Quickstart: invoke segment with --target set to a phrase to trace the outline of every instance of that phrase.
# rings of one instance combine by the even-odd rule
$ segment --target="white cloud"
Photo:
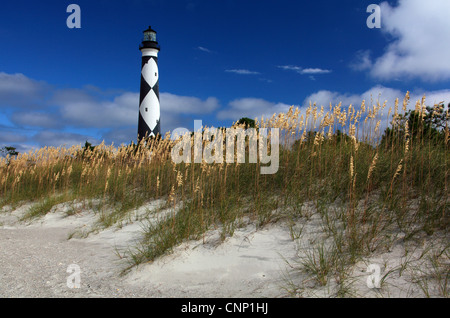
[[[293,71],[303,75],[307,74],[311,75],[312,74],[316,75],[317,74],[324,74],[331,73],[331,70],[319,68],[303,68],[298,66],[292,65],[283,65],[277,67],[284,70]]]
[[[326,74],[331,72],[330,70],[317,68],[307,68],[300,71],[300,74]]]
[[[326,111],[328,111],[330,103],[334,106],[342,102],[342,107],[346,108],[351,104],[357,109],[359,109],[363,100],[365,100],[366,107],[378,103],[383,104],[386,100],[386,109],[380,114],[376,120],[380,120],[380,125],[379,130],[382,134],[389,125],[392,119],[387,117],[390,107],[394,108],[396,98],[399,98],[399,112],[402,113],[402,103],[406,93],[406,91],[400,91],[400,90],[377,85],[360,94],[354,94],[335,92],[324,90],[319,91],[310,95],[304,100],[303,105],[305,108],[310,102],[312,103],[316,102],[317,107],[324,106]],[[426,99],[426,105],[431,106],[442,101],[446,102],[447,105],[450,101],[450,89],[445,90],[431,91],[416,90],[410,92],[410,101],[407,107],[407,110],[415,109],[416,100],[421,100],[425,93]],[[364,132],[360,130],[361,137]]]
[[[70,147],[74,145],[84,145],[86,141],[87,141],[93,144],[99,144],[101,140],[99,140],[94,137],[81,134],[66,132],[42,131],[33,136],[32,139],[36,142],[41,146],[51,146],[56,147],[63,146]]]
[[[99,101],[89,95],[84,91],[74,91],[72,90],[65,93],[60,91],[56,100],[61,106],[61,116],[68,125],[80,127],[99,128],[112,128],[114,129],[137,125],[138,115],[139,93],[127,92],[116,97],[111,101]],[[177,127],[183,122],[182,118],[184,115],[203,114],[208,114],[220,107],[219,101],[215,97],[210,97],[204,100],[196,97],[175,95],[167,92],[160,93],[161,115],[161,123],[163,132],[168,131]]]
[[[370,50],[361,50],[356,53],[355,60],[351,62],[349,66],[353,69],[358,71],[367,70],[371,68],[372,67],[371,52]]]
[[[137,127],[135,127],[137,126],[131,127],[115,129],[109,131],[102,136],[102,140],[105,140],[105,144],[109,144],[113,143],[117,146],[121,145],[122,143],[124,144],[128,144],[132,141],[136,142],[137,140]]]
[[[50,128],[54,128],[61,127],[62,125],[60,118],[59,118],[53,114],[46,113],[40,112],[16,112],[11,115],[11,121],[16,124],[23,126],[37,127]]]
[[[347,107],[351,104],[358,109],[364,99],[367,105],[379,103],[382,104],[387,101],[385,114],[386,116],[390,106],[394,107],[395,99],[399,97],[399,107],[401,111],[402,102],[406,92],[401,90],[378,85],[369,89],[362,93],[347,93],[325,90],[321,90],[307,96],[303,101],[301,105],[293,105],[296,107],[307,108],[310,102],[320,106],[324,106],[326,110],[331,103],[334,106],[341,102],[343,107]],[[226,109],[219,111],[216,116],[218,120],[226,120],[230,119],[235,121],[243,117],[255,118],[266,117],[271,117],[274,113],[287,112],[291,105],[279,102],[277,103],[258,98],[242,98],[231,101]],[[414,109],[416,101],[422,98],[425,93],[426,97],[426,105],[432,105],[441,101],[448,103],[450,102],[450,89],[448,90],[428,91],[420,90],[410,91],[410,102],[407,109]]]
[[[49,85],[44,82],[31,79],[20,73],[14,74],[8,74],[0,71],[0,105],[4,107],[8,107],[12,106],[17,107],[24,107],[29,108],[35,106],[42,100],[49,87]]]
[[[449,17],[450,7],[450,0],[434,0],[430,1],[416,0],[400,0],[397,7],[392,7],[386,2],[381,3],[381,31],[395,39],[386,48],[385,53],[374,61],[371,70],[371,75],[380,79],[393,79],[405,76],[430,80],[450,79],[450,60],[449,56],[450,48],[450,21]]]
[[[209,97],[204,100],[196,97],[188,96],[182,96],[169,93],[160,93],[161,109],[161,125],[163,133],[174,130],[175,128],[182,127],[193,127],[193,123],[194,119],[201,119],[202,115],[207,116],[219,108],[220,104],[217,98],[213,97]]]
[[[189,114],[196,114],[209,113],[215,110],[220,106],[217,98],[213,97],[209,97],[205,100],[196,97],[188,96],[182,96],[169,93],[160,93],[161,109],[168,113]]]
[[[370,105],[370,102],[375,103],[379,101],[382,105],[386,100],[388,105],[394,105],[395,99],[398,98],[401,102],[406,93],[399,90],[377,85],[360,94],[355,94],[335,92],[324,90],[319,91],[308,96],[303,102],[304,107],[308,106],[310,102],[320,106],[328,107],[330,103],[334,106],[341,102],[343,106],[348,106],[351,104],[356,107],[361,104],[364,99],[366,101],[366,105]],[[417,95],[411,95],[412,97]]]
[[[411,99],[412,103],[409,108],[412,109],[415,107],[415,102],[420,99],[421,99],[424,94],[425,96],[425,104],[428,106],[432,106],[441,102],[444,102],[447,106],[450,102],[450,89],[442,89],[444,90],[428,91],[421,91],[423,90],[414,91],[412,95],[411,94]]]
[[[284,65],[282,66],[278,66],[278,68],[280,68],[284,70],[291,70],[299,72],[303,69],[302,68],[298,66],[292,65]]]
[[[219,111],[217,114],[217,118],[220,120],[230,119],[234,121],[238,120],[243,117],[253,118],[261,118],[263,115],[265,118],[270,117],[275,113],[283,112],[287,112],[291,105],[289,105],[282,103],[275,103],[267,101],[263,99],[257,98],[243,98],[241,99],[237,99],[230,102],[227,109]]]
[[[212,51],[207,48],[200,46],[198,46],[197,49],[204,52],[209,53],[213,53],[213,51]]]
[[[260,74],[259,72],[247,70],[248,69],[228,69],[230,70],[225,70],[225,72],[236,73],[236,74],[245,75],[256,75]]]
[[[305,98],[302,105],[304,107],[308,106],[310,102],[320,106],[328,107],[330,103],[334,106],[341,102],[342,102],[342,106],[348,106],[352,103],[357,109],[364,99],[367,106],[378,102],[382,105],[386,100],[386,109],[388,110],[390,106],[394,107],[395,99],[399,98],[399,111],[401,111],[402,103],[405,96],[406,92],[400,90],[377,85],[360,94],[354,94],[335,92],[324,90],[319,91],[312,94]],[[410,100],[407,109],[410,110],[415,109],[416,101],[421,100],[425,94],[425,104],[428,106],[432,106],[440,102],[444,102],[446,106],[450,101],[450,89],[445,89],[443,90],[437,90],[433,91],[419,90],[410,91]]]
[[[4,147],[2,146],[6,143],[15,143],[24,142],[27,140],[27,136],[16,132],[2,131],[4,129],[0,129],[0,147]]]
[[[113,101],[98,101],[86,94],[86,92],[80,92],[79,96],[74,95],[73,90],[65,97],[62,91],[58,97],[60,107],[60,114],[67,124],[71,126],[98,128],[114,128],[133,124],[137,122],[137,111],[139,103],[139,94],[135,93],[124,93],[114,98]]]
[[[82,131],[86,128],[97,137],[101,135],[110,142],[121,143],[136,139],[138,118],[139,100],[139,93],[131,92],[115,92],[87,86],[81,89],[55,89],[44,82],[39,82],[31,79],[22,74],[12,74],[0,73],[0,106],[4,109],[10,109],[5,115],[5,121],[14,124],[4,132],[0,131],[0,142],[9,143],[23,142],[23,150],[26,142],[41,145],[77,144],[93,137],[80,134],[63,132],[62,129],[67,128]],[[220,104],[217,98],[209,97],[205,99],[189,96],[182,96],[164,92],[160,93],[162,134],[175,128],[193,124],[193,115],[208,115],[219,108]],[[10,128],[23,130],[23,126],[29,132],[28,136],[18,136],[13,133],[9,133]],[[39,111],[30,111],[28,104],[36,99],[40,107]],[[35,132],[35,137],[30,137],[31,132]],[[14,105],[5,101],[15,101]]]
[[[334,92],[327,90],[321,90],[314,93],[305,98],[303,102],[303,107],[307,107],[311,101],[311,105],[312,104],[316,103],[319,107],[322,106],[328,107],[331,102],[333,106],[341,102],[345,105],[349,104],[353,104],[357,102],[361,102],[360,96],[356,95],[343,94],[338,92]]]

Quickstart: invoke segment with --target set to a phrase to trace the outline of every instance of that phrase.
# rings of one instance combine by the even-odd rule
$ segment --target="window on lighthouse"
[[[147,32],[145,33],[144,34],[144,41],[152,41],[156,42],[156,33],[152,32]]]

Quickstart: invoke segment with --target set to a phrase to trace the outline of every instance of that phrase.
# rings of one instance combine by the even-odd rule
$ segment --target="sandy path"
[[[85,239],[67,238],[76,230],[91,225],[95,220],[95,216],[89,211],[68,217],[65,213],[67,208],[63,206],[58,210],[30,224],[21,223],[17,221],[27,210],[29,206],[25,205],[16,210],[0,214],[0,297],[153,297],[155,292],[139,286],[127,284],[126,277],[119,276],[126,263],[117,256],[116,249],[117,245],[112,230],[106,230],[100,235]],[[70,277],[74,272],[67,272],[68,266],[72,264],[78,265],[80,270],[80,288],[69,288],[67,282],[76,282]],[[139,226],[130,226],[135,231],[123,231],[122,236],[118,235],[117,239],[122,239],[125,233],[128,237],[123,240],[124,246],[134,238],[139,231]]]
[[[0,297],[279,297],[283,292],[280,288],[283,282],[282,274],[284,261],[280,252],[292,255],[295,250],[286,230],[278,227],[257,231],[253,228],[246,228],[236,231],[234,236],[219,244],[218,233],[212,232],[207,239],[207,243],[191,241],[176,248],[172,254],[165,256],[151,264],[145,264],[135,268],[125,276],[120,276],[121,271],[127,266],[126,260],[118,258],[117,251],[132,245],[142,232],[139,222],[130,223],[120,228],[111,228],[85,238],[67,238],[75,229],[85,226],[94,220],[92,213],[87,212],[83,214],[68,216],[62,211],[51,212],[43,218],[30,224],[18,223],[17,219],[28,207],[24,207],[9,213],[0,213]],[[80,288],[68,288],[67,281],[71,274],[66,271],[71,263],[80,267]],[[279,250],[283,243],[286,247],[285,251]]]
[[[319,213],[313,214],[307,221],[303,220],[298,224],[302,229],[300,238],[292,240],[287,223],[277,222],[256,230],[254,223],[235,230],[232,237],[221,240],[219,230],[213,230],[205,234],[204,240],[186,242],[174,248],[173,252],[150,263],[138,265],[125,275],[119,275],[128,265],[124,250],[133,248],[142,236],[142,223],[152,222],[168,211],[158,209],[158,202],[153,202],[135,211],[123,223],[90,234],[87,238],[68,238],[73,232],[86,233],[92,227],[96,228],[97,215],[92,211],[83,209],[78,213],[69,213],[71,207],[65,204],[54,207],[51,212],[29,224],[17,221],[30,207],[25,205],[17,209],[0,211],[0,297],[191,297],[241,297],[245,298],[282,297],[287,295],[285,288],[289,288],[288,279],[301,289],[301,295],[307,297],[324,297],[335,296],[340,287],[347,288],[349,297],[424,297],[424,289],[415,283],[419,279],[425,284],[430,297],[440,297],[448,268],[448,258],[442,255],[438,269],[431,266],[428,257],[422,257],[424,251],[443,251],[442,246],[448,246],[448,236],[444,234],[429,236],[424,234],[416,240],[409,241],[407,246],[398,233],[394,243],[388,250],[374,254],[348,269],[350,276],[339,287],[331,275],[327,286],[319,286],[317,282],[295,268],[301,260],[312,253],[313,247],[327,240]],[[381,289],[369,287],[367,280],[372,273],[368,271],[369,265],[378,266],[380,275],[387,275]],[[80,270],[80,288],[69,288],[67,283],[72,274],[66,271],[71,264],[76,264]]]
[[[80,240],[67,240],[68,229],[60,228],[26,228],[6,229],[2,228],[0,232],[0,297],[101,297],[136,296],[133,290],[123,288],[123,282],[118,277],[117,259],[111,249],[101,244],[97,244]],[[66,271],[70,264],[78,264],[81,270],[80,277],[80,289],[72,289],[67,286],[67,280],[71,274]]]

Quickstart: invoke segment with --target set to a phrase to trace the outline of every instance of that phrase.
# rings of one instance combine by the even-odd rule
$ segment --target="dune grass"
[[[403,232],[405,240],[413,240],[418,233],[433,234],[437,232],[448,233],[449,217],[449,178],[450,165],[448,111],[444,114],[446,126],[438,130],[431,130],[426,121],[425,99],[418,101],[414,113],[420,120],[411,125],[406,116],[409,94],[403,99],[403,114],[398,113],[398,100],[388,110],[386,104],[374,103],[366,105],[364,100],[360,107],[336,105],[327,109],[311,104],[303,115],[299,109],[291,108],[288,112],[256,120],[256,128],[280,128],[282,139],[280,146],[279,169],[277,173],[262,175],[260,171],[261,163],[174,164],[171,158],[171,150],[175,143],[168,134],[163,139],[151,139],[142,144],[116,147],[101,144],[93,148],[77,146],[69,148],[43,148],[13,157],[0,159],[0,205],[17,205],[25,201],[40,202],[28,212],[28,217],[36,217],[49,212],[51,207],[65,200],[100,200],[99,210],[112,209],[112,213],[104,214],[102,220],[104,228],[110,226],[125,216],[127,212],[153,200],[163,198],[174,211],[146,229],[145,241],[131,253],[131,266],[150,261],[169,252],[177,245],[189,239],[201,239],[208,230],[220,228],[222,240],[231,235],[244,222],[253,222],[259,227],[282,220],[291,224],[291,235],[293,239],[301,237],[301,228],[295,226],[300,220],[310,217],[305,206],[312,205],[320,216],[328,236],[327,245],[322,242],[314,247],[300,266],[322,285],[331,277],[340,277],[341,291],[345,291],[345,268],[371,253],[389,248],[396,238],[395,233]],[[436,272],[446,284],[449,273]],[[382,122],[389,122],[389,130],[381,131]],[[442,113],[442,104],[434,106],[434,111]]]

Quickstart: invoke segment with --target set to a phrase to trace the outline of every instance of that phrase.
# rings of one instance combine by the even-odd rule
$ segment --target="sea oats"
[[[350,158],[350,176],[351,180],[353,178],[354,170],[354,163],[353,154]]]
[[[317,146],[318,146],[320,142],[320,138],[319,133],[316,133],[315,136],[314,141],[314,145]]]
[[[380,120],[378,121],[377,121],[374,131],[376,134],[378,132],[381,122],[381,120]]]
[[[405,157],[409,151],[409,146],[411,142],[411,138],[409,138],[410,134],[409,133],[409,126],[408,121],[405,121]]]
[[[395,177],[398,176],[403,166],[402,167],[403,159],[401,159],[394,175],[393,178],[393,179],[397,178]]]
[[[356,152],[358,151],[359,145],[358,141],[355,135],[352,135],[351,138],[353,142],[355,151]]]
[[[183,177],[180,171],[178,171],[177,174],[177,186],[180,187],[183,185]]]
[[[331,139],[331,138],[333,134],[333,128],[330,124],[329,129],[329,130],[327,134],[327,138],[330,139]]]
[[[369,180],[372,174],[374,169],[375,169],[376,163],[378,159],[378,151],[375,155],[369,168],[367,179],[367,181]]]

